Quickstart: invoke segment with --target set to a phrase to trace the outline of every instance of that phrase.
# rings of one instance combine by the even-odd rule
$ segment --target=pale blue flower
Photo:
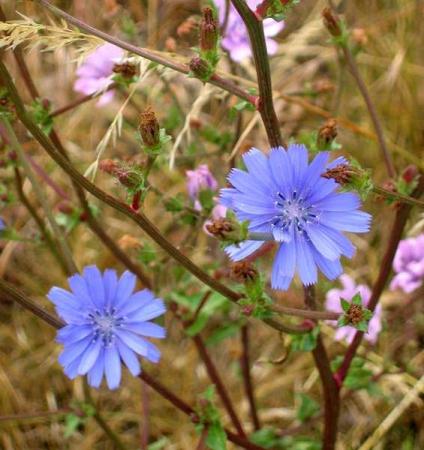
[[[339,185],[332,179],[326,179],[321,176],[327,169],[343,163],[343,159],[339,158],[328,165],[329,152],[319,152],[309,165],[306,146],[293,144],[286,150],[281,147],[275,148],[267,155],[254,148],[242,156],[248,172],[234,168],[227,179],[233,187],[221,190],[221,203],[234,211],[239,221],[249,221],[249,231],[270,233],[275,241],[280,243],[274,263],[271,280],[273,288],[287,290],[296,272],[305,286],[317,283],[317,267],[321,270],[328,279],[335,279],[343,272],[340,261],[341,255],[351,258],[354,254],[355,248],[350,241],[342,232],[364,233],[369,230],[371,218],[369,214],[358,210],[361,205],[359,195],[351,192],[339,192]],[[246,241],[238,245],[229,246],[226,250],[230,257],[236,261],[243,259],[261,247],[263,241]]]
[[[66,326],[58,331],[57,340],[65,347],[58,359],[66,375],[72,379],[79,375],[88,375],[88,383],[94,387],[99,387],[104,375],[111,390],[119,386],[121,378],[121,360],[126,365],[133,376],[137,376],[141,370],[137,354],[154,363],[160,360],[160,350],[145,338],[165,338],[164,328],[150,321],[166,312],[162,299],[156,299],[153,293],[146,289],[135,292],[136,276],[126,270],[119,279],[115,270],[107,269],[102,273],[96,266],[86,266],[81,275],[76,274],[67,279],[72,292],[54,286],[47,296],[55,305],[58,315],[66,322]]]

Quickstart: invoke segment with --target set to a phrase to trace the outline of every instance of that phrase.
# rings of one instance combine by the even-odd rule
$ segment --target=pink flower
[[[397,273],[390,285],[391,290],[401,289],[406,293],[410,293],[422,285],[424,278],[424,233],[414,238],[409,238],[401,241],[399,245],[394,259],[393,266],[394,271]]]
[[[125,52],[122,49],[109,43],[105,43],[88,55],[76,71],[77,79],[74,84],[74,91],[88,95],[93,94],[107,89],[113,82],[111,76],[113,73],[113,68],[116,63],[120,61]],[[106,92],[102,95],[97,103],[98,106],[102,106],[110,102],[114,96],[113,89]]]
[[[349,302],[358,292],[360,294],[364,305],[366,307],[371,296],[371,292],[368,286],[364,285],[355,285],[354,279],[344,273],[339,279],[344,289],[337,289],[335,288],[328,291],[326,295],[326,309],[335,312],[343,312],[340,302],[341,297]],[[373,316],[369,323],[367,332],[364,338],[374,345],[377,340],[378,336],[382,328],[381,319],[382,311],[380,303],[374,311]],[[336,341],[345,339],[349,344],[352,341],[357,330],[351,326],[347,326],[336,329],[335,337]],[[330,324],[336,326],[337,322],[333,321],[329,321]]]
[[[239,62],[252,56],[248,34],[243,21],[235,8],[231,4],[228,16],[225,32],[222,41],[222,47],[227,50],[234,61]],[[268,54],[272,55],[276,53],[278,48],[277,42],[269,38],[276,36],[284,27],[284,21],[277,22],[272,19],[265,19],[263,22]],[[221,25],[225,23],[226,7],[226,0],[213,0],[219,11],[219,20]],[[248,5],[254,12],[261,0],[247,0]]]
[[[216,180],[209,170],[208,166],[205,164],[203,164],[198,166],[195,170],[190,170],[186,171],[187,181],[187,190],[189,195],[194,202],[196,210],[202,210],[198,197],[200,191],[208,189],[213,190],[217,189],[218,185]]]

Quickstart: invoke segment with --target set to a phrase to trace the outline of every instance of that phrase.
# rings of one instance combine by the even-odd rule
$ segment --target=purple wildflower
[[[342,255],[351,258],[354,254],[355,248],[349,240],[343,235],[342,231],[362,233],[369,231],[371,215],[358,210],[361,204],[359,196],[351,192],[338,192],[339,185],[332,179],[326,179],[321,176],[326,170],[343,162],[344,158],[338,158],[328,165],[329,152],[319,152],[309,165],[306,146],[291,144],[287,151],[281,147],[275,148],[267,155],[254,148],[242,156],[248,172],[233,168],[228,178],[233,188],[221,189],[221,203],[234,211],[239,221],[249,221],[249,231],[270,233],[275,241],[280,243],[274,263],[271,282],[273,288],[287,290],[297,270],[303,285],[310,285],[317,282],[317,266],[329,280],[337,278],[343,272],[340,260]],[[256,251],[264,241],[248,241],[227,247],[226,251],[232,260],[239,261]]]
[[[119,279],[115,270],[107,269],[102,274],[96,266],[86,266],[81,275],[76,274],[67,279],[72,292],[54,286],[47,296],[55,305],[57,313],[67,324],[57,332],[57,341],[64,345],[64,349],[59,357],[59,361],[68,377],[72,379],[79,375],[88,375],[88,383],[94,387],[100,387],[104,373],[110,390],[119,387],[121,376],[121,360],[125,363],[132,375],[137,376],[140,372],[140,365],[136,353],[156,364],[160,358],[160,351],[144,337],[165,338],[165,328],[149,321],[165,313],[165,307],[162,299],[156,299],[151,291],[146,289],[134,293],[136,276],[126,270]]]
[[[0,218],[0,231],[2,231],[6,229],[6,226],[2,218]]]
[[[390,289],[393,290],[400,289],[406,293],[410,293],[422,285],[424,280],[424,233],[414,238],[409,238],[401,241],[398,247],[393,264],[393,268],[396,274],[390,285]]]
[[[209,189],[212,190],[217,190],[218,184],[216,180],[209,170],[208,166],[205,164],[203,164],[198,166],[195,170],[190,170],[186,171],[187,181],[187,190],[191,198],[194,202],[196,209],[201,210],[201,205],[198,198],[200,191]]]
[[[113,82],[112,78],[114,65],[120,61],[124,55],[124,51],[120,48],[109,43],[105,43],[88,55],[76,71],[77,79],[74,84],[74,91],[89,95],[106,90]],[[114,96],[113,90],[109,90],[102,95],[97,103],[98,106],[102,106],[110,102]]]
[[[337,289],[335,288],[328,291],[326,295],[326,309],[330,311],[343,313],[340,300],[341,298],[350,301],[358,292],[362,299],[364,308],[366,307],[371,296],[371,292],[368,286],[360,284],[356,286],[354,281],[350,276],[343,274],[339,279],[343,287],[342,289]],[[380,304],[378,304],[368,325],[368,331],[364,336],[370,343],[375,344],[382,327],[381,321],[382,309]],[[349,343],[352,342],[357,330],[351,326],[343,326],[345,327],[338,328],[335,334],[335,340],[345,340]],[[338,321],[329,321],[332,325],[336,326]]]
[[[234,61],[239,62],[252,56],[248,34],[243,21],[235,8],[231,3],[226,24],[225,34],[222,40],[222,47],[227,50]],[[263,22],[268,54],[272,55],[276,53],[278,48],[277,42],[270,38],[277,35],[284,27],[284,21],[277,22],[272,19],[265,19]],[[225,24],[226,8],[226,0],[213,0],[219,11],[219,20],[221,25]],[[250,8],[254,11],[261,0],[247,0],[246,2]]]

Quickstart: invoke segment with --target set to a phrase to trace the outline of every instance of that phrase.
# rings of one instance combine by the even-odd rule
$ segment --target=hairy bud
[[[202,20],[200,24],[200,48],[202,52],[207,52],[216,49],[218,41],[218,25],[214,17],[213,10],[209,7],[203,8],[203,15]]]
[[[327,120],[323,126],[319,130],[317,140],[318,147],[321,149],[326,149],[337,136],[337,121],[331,118]]]
[[[140,123],[139,130],[143,144],[147,147],[154,147],[160,145],[160,127],[154,112],[150,107],[143,111],[140,118]]]
[[[256,268],[249,262],[245,261],[236,262],[231,264],[230,271],[230,277],[235,280],[239,282],[243,283],[254,280],[258,275]]]
[[[212,74],[212,70],[210,64],[205,60],[199,57],[194,57],[190,60],[189,65],[189,67],[193,75],[198,78],[202,80],[206,80],[209,79],[210,75]]]
[[[115,64],[113,68],[113,72],[117,74],[120,74],[123,78],[127,79],[131,79],[135,76],[137,72],[136,67],[135,65],[128,62],[125,62],[121,64]]]
[[[341,26],[339,17],[333,13],[331,9],[327,7],[322,11],[322,15],[325,27],[326,27],[332,36],[336,37],[340,37],[342,34],[342,28]]]

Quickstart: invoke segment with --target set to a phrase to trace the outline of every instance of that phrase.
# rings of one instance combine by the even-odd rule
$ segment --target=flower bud
[[[321,175],[324,178],[330,179],[334,179],[338,184],[343,185],[351,182],[354,176],[359,175],[359,171],[352,167],[347,164],[340,164],[335,167],[327,170],[326,172]]]
[[[202,20],[200,26],[200,48],[202,52],[207,52],[216,49],[218,41],[218,25],[214,17],[213,10],[209,7],[203,8],[203,15]]]
[[[337,135],[337,123],[335,119],[329,118],[325,123],[319,130],[317,140],[318,148],[323,149],[328,148]]]
[[[249,262],[245,261],[239,261],[231,264],[230,271],[230,277],[235,280],[239,282],[244,283],[256,279],[258,275],[256,268]]]
[[[356,325],[360,323],[364,318],[364,313],[363,308],[361,305],[351,304],[347,312],[346,313],[346,317],[352,325]]]
[[[354,28],[351,33],[352,39],[354,43],[360,47],[365,47],[368,42],[368,37],[365,30],[362,28]]]
[[[105,160],[101,160],[99,164],[99,169],[104,172],[110,174],[115,174],[118,169],[118,164],[114,161],[111,159],[103,159]]]
[[[208,62],[205,60],[199,57],[194,57],[190,60],[189,65],[189,67],[194,76],[202,80],[207,80],[210,76],[212,72],[212,70]]]
[[[157,147],[160,143],[160,127],[154,112],[149,106],[145,111],[142,112],[140,119],[140,123],[139,130],[143,144],[147,147]]]
[[[337,15],[334,14],[331,9],[327,7],[322,11],[322,15],[324,23],[324,24],[332,36],[337,37],[341,36],[342,34],[342,29],[340,24],[340,20]]]
[[[113,72],[117,74],[120,74],[123,78],[128,79],[129,79],[133,78],[136,74],[137,73],[135,65],[128,62],[125,62],[121,64],[115,64],[113,68]]]
[[[416,166],[412,165],[408,165],[404,170],[401,175],[403,180],[408,184],[414,181],[418,174],[418,170]]]

